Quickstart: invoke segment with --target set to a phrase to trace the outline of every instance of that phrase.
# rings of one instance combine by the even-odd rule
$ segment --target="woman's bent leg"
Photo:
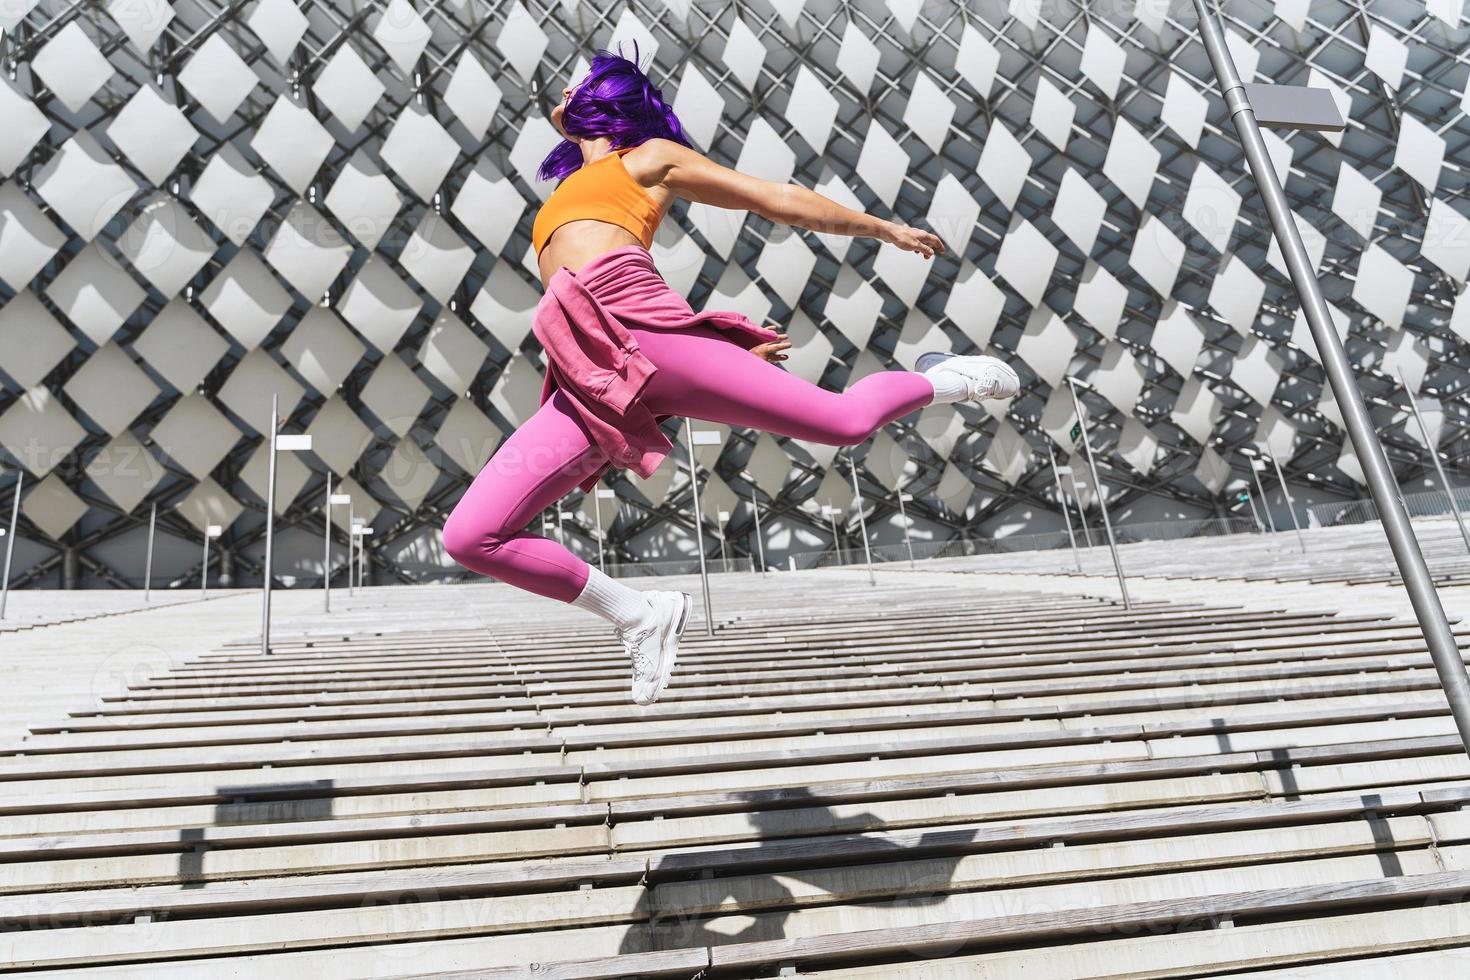
[[[459,502],[445,524],[444,543],[449,555],[466,568],[541,595],[571,603],[582,592],[589,575],[589,566],[561,544],[524,530],[536,515],[574,489],[607,459],[577,422],[563,394],[558,392],[502,443]]]
[[[540,511],[558,500],[603,466],[607,456],[590,441],[561,392],[556,392],[528,421],[508,437],[477,476],[448,519],[444,529],[445,548],[463,566],[531,592],[577,605],[613,623],[632,661],[632,696],[639,705],[653,703],[668,683],[676,655],[678,639],[688,619],[690,596],[674,591],[643,592],[628,588],[592,567],[557,542],[522,530]]]
[[[888,422],[930,404],[935,396],[934,383],[921,373],[897,370],[871,373],[839,393],[822,388],[752,354],[708,327],[677,331],[633,330],[643,350],[658,369],[645,390],[645,403],[654,414],[682,415],[707,421],[752,428],[827,445],[858,445]]]

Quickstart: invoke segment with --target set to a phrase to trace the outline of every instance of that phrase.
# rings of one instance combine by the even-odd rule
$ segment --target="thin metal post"
[[[1255,464],[1262,461],[1253,458],[1248,461],[1258,488],[1261,501],[1261,509],[1265,516],[1267,524],[1271,533],[1275,534],[1277,530],[1272,516],[1269,510],[1269,505],[1260,476],[1260,470],[1264,465],[1259,467]]]
[[[699,486],[697,473],[698,465],[696,460],[692,426],[692,420],[686,417],[686,436],[689,455],[689,463],[697,547],[705,612],[706,630],[707,636],[714,636],[712,606],[703,544],[702,525],[699,496]]]
[[[1261,517],[1256,505],[1255,496],[1251,494],[1247,491],[1245,495],[1250,506],[1254,521],[1261,532],[1265,532],[1265,526],[1261,519]]]
[[[1415,395],[1403,379],[1402,372],[1398,371],[1399,379],[1409,398],[1410,406],[1422,435],[1423,439],[1440,481],[1447,495],[1450,507],[1467,550],[1470,551],[1470,533],[1467,529],[1455,498],[1455,490],[1448,480],[1439,457],[1437,446],[1418,407]]]
[[[1237,71],[1226,46],[1222,28],[1203,0],[1195,0],[1203,39],[1248,162],[1264,202],[1332,390],[1381,521],[1464,744],[1470,749],[1470,680],[1403,503],[1397,483],[1375,431],[1281,187]]]
[[[147,539],[147,548],[145,560],[144,591],[145,604],[151,601],[151,583],[154,553],[157,506],[155,502],[150,508],[150,514],[149,529]]]
[[[355,536],[353,532],[355,525],[354,521],[353,504],[349,500],[348,509],[348,541],[349,547],[346,566],[350,598],[355,597],[354,562]]]
[[[209,560],[210,544],[210,536],[207,524],[203,536],[203,556],[201,570],[201,598],[207,597],[207,576]]]
[[[876,586],[876,580],[872,562],[870,545],[866,531],[865,518],[863,511],[863,499],[860,493],[857,472],[857,463],[849,453],[849,460],[860,528],[860,533],[862,537],[870,584]]]
[[[266,512],[266,528],[263,564],[261,650],[262,655],[270,655],[269,644],[273,555],[273,526],[277,463],[277,446],[279,395],[273,394],[268,433],[269,457],[268,464]]]
[[[906,510],[904,506],[905,494],[901,489],[896,489],[897,495],[906,548],[912,571],[916,566],[910,536],[909,521],[906,515]]]
[[[324,612],[330,613],[331,609],[330,596],[331,557],[330,531],[331,527],[331,517],[332,477],[329,470],[326,475],[326,482],[324,508],[324,579],[323,583],[324,593]]]
[[[832,506],[829,500],[826,506],[834,540],[834,550],[836,558],[836,562],[839,566],[844,563],[838,532],[837,525],[835,519],[836,508]]]
[[[1049,458],[1053,471],[1059,506],[1061,507],[1077,572],[1081,575],[1082,571],[1079,552],[1070,519],[1070,513],[1065,500],[1065,494],[1055,460],[1054,452],[1049,448],[1048,452]]]
[[[1072,494],[1079,516],[1079,523],[1083,530],[1087,548],[1091,549],[1094,544],[1085,516],[1085,511],[1081,500],[1079,488],[1074,474],[1069,465],[1069,479],[1072,489]]]
[[[599,491],[594,485],[592,500],[594,508],[599,547],[598,551],[599,571],[605,573],[605,552],[603,527],[600,514]]]
[[[1068,376],[1067,380],[1077,416],[1094,487],[1102,516],[1107,539],[1120,589],[1124,608],[1131,611],[1131,601],[1112,529],[1104,495],[1104,490],[1090,444],[1086,419],[1074,380]]]
[[[566,542],[561,507],[559,503],[556,507],[557,529],[557,533],[558,543],[566,548]]]
[[[751,496],[755,528],[755,535],[757,544],[760,566],[760,572],[763,577],[766,573],[766,562],[763,547],[763,540],[760,525],[759,510],[754,490]]]
[[[727,512],[720,512],[717,516],[717,527],[719,534],[719,540],[721,553],[722,567],[722,571],[729,572],[728,558],[726,547],[725,524],[725,520],[728,515]]]
[[[24,471],[18,468],[16,472],[17,476],[13,494],[10,523],[6,535],[6,550],[3,573],[0,577],[0,619],[4,618],[8,600],[8,592],[15,540],[18,532],[18,519]]]
[[[1281,468],[1274,453],[1268,449],[1267,453],[1271,460],[1282,489],[1292,523],[1301,551],[1306,552],[1305,542],[1294,509],[1294,500],[1287,485]]]

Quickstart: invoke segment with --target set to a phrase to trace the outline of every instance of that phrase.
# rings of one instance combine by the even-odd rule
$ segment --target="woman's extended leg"
[[[682,415],[708,421],[752,428],[822,444],[851,446],[861,444],[878,428],[936,400],[936,384],[925,374],[899,370],[871,373],[839,393],[818,386],[752,354],[709,327],[677,331],[632,330],[642,349],[658,368],[644,393],[645,403],[654,414]]]

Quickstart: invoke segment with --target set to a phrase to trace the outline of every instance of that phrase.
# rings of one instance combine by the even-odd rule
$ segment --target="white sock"
[[[643,622],[651,613],[653,608],[643,592],[623,585],[591,566],[586,584],[572,604],[588,610],[607,620],[620,630],[629,630]]]
[[[922,373],[933,385],[935,392],[932,404],[952,403],[964,400],[968,397],[969,389],[965,378],[953,370],[942,365],[937,365]]]

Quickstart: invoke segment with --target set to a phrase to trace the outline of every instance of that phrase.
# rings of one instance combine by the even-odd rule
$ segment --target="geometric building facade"
[[[78,6],[45,0],[0,12],[0,502],[7,512],[18,469],[24,471],[15,585],[137,584],[149,511],[158,509],[160,580],[197,576],[203,529],[223,525],[216,570],[241,583],[259,580],[270,397],[279,396],[285,431],[311,433],[314,452],[280,458],[277,568],[285,583],[320,581],[326,475],[374,527],[370,557],[376,581],[414,581],[455,574],[438,539],[445,515],[499,441],[535,409],[544,362],[529,325],[540,292],[529,237],[535,207],[554,187],[531,176],[557,138],[546,111],[598,47],[636,48],[700,148],[720,162],[938,232],[950,249],[930,262],[876,243],[777,227],[757,216],[680,203],[664,221],[653,250],[665,278],[698,308],[736,309],[791,333],[790,371],[834,389],[933,349],[990,350],[1019,365],[1023,392],[1009,403],[925,408],[848,450],[715,425],[719,442],[697,448],[707,533],[721,521],[733,555],[749,554],[754,498],[771,560],[831,541],[824,504],[851,512],[854,458],[871,534],[894,541],[899,489],[923,535],[938,539],[1055,529],[1061,523],[1050,460],[1072,457],[1074,414],[1065,378],[1078,378],[1115,521],[1249,515],[1250,462],[1266,448],[1279,460],[1298,501],[1361,497],[1362,479],[1201,46],[1191,4],[916,0],[630,0],[176,3],[154,0]],[[1244,79],[1329,88],[1349,122],[1345,133],[1268,132],[1266,141],[1396,471],[1408,485],[1429,469],[1401,382],[1429,410],[1437,448],[1457,470],[1470,449],[1470,347],[1467,41],[1460,1],[1251,0],[1224,4],[1227,39]],[[691,501],[682,448],[647,482],[613,470],[613,499],[569,497],[558,533],[593,555],[599,517],[609,553],[624,563],[688,558],[694,546]]]

